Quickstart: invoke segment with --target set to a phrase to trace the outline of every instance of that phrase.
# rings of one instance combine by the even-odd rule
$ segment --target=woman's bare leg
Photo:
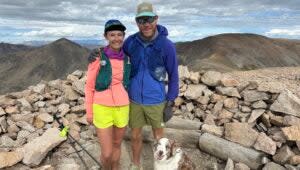
[[[102,128],[97,128],[97,135],[100,143],[101,153],[100,159],[101,165],[102,165],[104,170],[111,170],[112,162],[113,144],[113,128],[112,126],[107,128],[101,129]]]
[[[112,149],[113,147],[112,160],[112,170],[117,170],[119,169],[119,165],[121,153],[121,146],[126,129],[126,127],[122,128],[119,128],[115,126],[113,126],[113,144]]]

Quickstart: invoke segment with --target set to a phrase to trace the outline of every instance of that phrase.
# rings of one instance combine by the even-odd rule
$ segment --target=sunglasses
[[[150,24],[154,22],[156,18],[157,17],[138,17],[140,18],[136,18],[136,22],[141,25],[148,23],[150,23]]]

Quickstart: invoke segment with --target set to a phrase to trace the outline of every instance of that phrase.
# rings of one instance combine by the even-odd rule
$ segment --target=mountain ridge
[[[25,51],[33,49],[34,47],[29,46],[21,44],[14,44],[1,42],[0,45],[0,56],[2,56],[6,54],[13,53],[21,51]]]
[[[192,70],[198,71],[203,70],[216,70],[224,72],[239,70],[247,70],[258,69],[268,67],[283,67],[300,66],[300,41],[284,39],[274,39],[255,34],[243,34],[231,33],[229,34],[221,34],[204,38],[202,39],[184,43],[183,42],[176,45],[178,57],[181,64],[190,66]]]
[[[300,66],[300,40],[279,39],[275,39],[255,34],[243,34],[232,33],[228,34],[220,34],[189,42],[181,42],[176,44],[177,55],[180,64],[189,66],[190,70],[197,71],[215,70],[222,72],[226,72],[250,70],[274,67],[289,67]],[[6,54],[2,54],[0,58],[0,80],[0,93],[20,90],[32,84],[34,84],[42,80],[48,80],[62,78],[77,69],[83,70],[87,70],[87,56],[90,50],[66,38],[61,38],[49,44],[24,50],[13,50]]]
[[[7,92],[21,90],[30,85],[37,83],[42,80],[46,80],[47,81],[55,79],[64,77],[75,70],[80,69],[84,70],[87,69],[87,56],[90,51],[86,48],[81,46],[67,39],[63,38],[49,44],[26,51],[8,54],[0,58],[0,73],[1,71],[0,79],[2,80],[0,83],[0,93],[5,93]]]

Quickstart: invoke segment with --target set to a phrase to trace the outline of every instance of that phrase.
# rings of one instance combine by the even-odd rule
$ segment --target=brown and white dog
[[[179,143],[175,143],[175,141],[167,139],[168,138],[160,138],[154,145],[154,170],[194,170],[195,166],[192,161],[188,158],[186,154],[178,144]]]

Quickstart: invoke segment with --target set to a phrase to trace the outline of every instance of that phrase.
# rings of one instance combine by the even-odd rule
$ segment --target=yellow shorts
[[[128,124],[129,118],[129,105],[123,106],[106,106],[97,104],[93,104],[93,124],[98,128],[107,128],[113,125],[119,128],[123,128],[124,127]]]

